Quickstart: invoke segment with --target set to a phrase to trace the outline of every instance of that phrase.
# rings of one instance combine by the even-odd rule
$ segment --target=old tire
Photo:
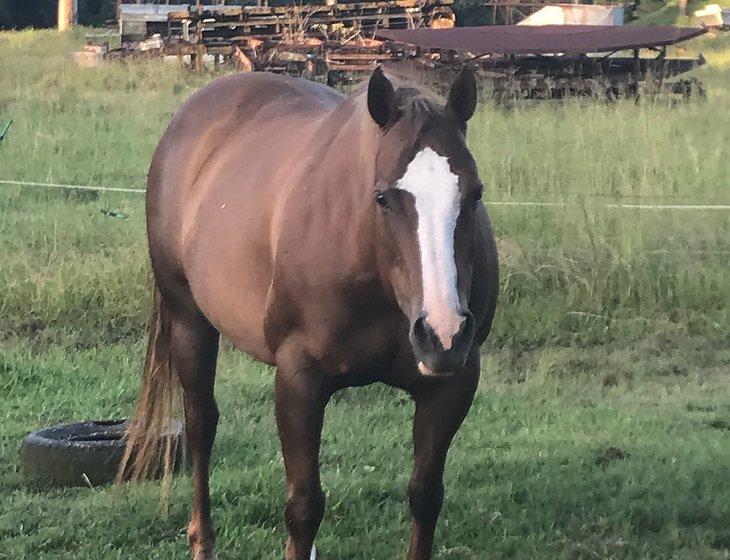
[[[64,424],[32,432],[23,439],[20,452],[25,474],[30,481],[41,486],[93,486],[105,484],[114,480],[124,451],[123,435],[126,428],[126,420],[99,420]],[[182,424],[176,421],[173,426],[173,436],[177,453],[175,465],[179,465],[182,448]]]

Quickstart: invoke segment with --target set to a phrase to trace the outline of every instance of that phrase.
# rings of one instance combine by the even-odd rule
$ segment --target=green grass
[[[685,16],[680,15],[679,3],[678,0],[641,0],[636,12],[636,19],[630,23],[633,25],[668,25],[691,26],[700,26],[694,15],[695,11],[705,8],[708,4],[719,4],[726,7],[729,5],[728,0],[688,0],[686,4]]]
[[[473,409],[453,447],[446,481],[447,501],[438,532],[437,559],[730,559],[730,492],[726,481],[730,456],[730,289],[730,212],[619,210],[604,207],[609,202],[728,204],[730,179],[728,41],[721,37],[695,41],[688,50],[706,52],[711,64],[696,73],[709,86],[709,101],[689,104],[575,101],[510,109],[481,106],[470,128],[470,141],[486,186],[486,201],[560,201],[567,207],[489,207],[502,253],[501,305],[485,352],[482,383]],[[17,453],[20,438],[30,430],[57,422],[126,416],[134,403],[143,353],[150,285],[144,231],[144,207],[141,195],[0,187],[0,559],[184,559],[191,481],[183,475],[172,485],[168,515],[160,510],[158,485],[41,491],[25,485]],[[45,32],[0,33],[0,126],[11,117],[15,122],[0,150],[0,178],[141,188],[152,150],[175,108],[211,75],[192,76],[169,64],[143,63],[80,70],[64,57],[82,38]],[[323,480],[330,500],[318,542],[321,558],[376,560],[404,557],[408,525],[405,491],[411,463],[409,447],[411,404],[401,393],[379,386],[339,394],[328,410],[322,458]],[[273,417],[271,371],[225,346],[217,388],[222,415],[211,485],[222,560],[282,558],[283,473]],[[600,452],[616,446],[630,455],[603,467],[595,463]],[[107,216],[105,210],[122,210],[126,220]]]

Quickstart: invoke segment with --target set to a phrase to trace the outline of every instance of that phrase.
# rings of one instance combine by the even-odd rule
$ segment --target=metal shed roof
[[[702,34],[706,31],[701,28],[662,26],[645,27],[633,26],[604,26],[570,25],[522,26],[512,25],[508,26],[491,26],[438,29],[423,28],[408,30],[381,30],[376,34],[381,38],[428,48],[447,50],[467,51],[477,56],[489,54],[511,55],[540,54],[582,54],[669,45],[684,41]]]
[[[145,4],[121,4],[119,8],[119,14],[121,19],[131,21],[165,22],[168,21],[168,14],[177,11],[185,11],[189,10],[189,5],[185,4],[171,4],[167,5]]]

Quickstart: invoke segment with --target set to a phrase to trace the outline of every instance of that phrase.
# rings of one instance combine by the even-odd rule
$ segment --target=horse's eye
[[[378,205],[384,208],[388,208],[388,202],[386,196],[380,191],[376,191],[375,198],[376,201]]]

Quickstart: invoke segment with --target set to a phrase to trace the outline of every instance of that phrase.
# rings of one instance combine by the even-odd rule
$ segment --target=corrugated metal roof
[[[189,10],[189,5],[185,4],[167,5],[145,4],[121,4],[119,9],[120,19],[126,21],[166,22],[168,19],[168,14],[172,12]]]
[[[171,4],[167,5],[157,4],[121,4],[119,7],[121,13],[128,14],[156,14],[167,15],[167,13],[175,11],[184,11],[189,9],[190,5],[188,4]]]
[[[492,26],[439,29],[422,28],[409,30],[381,30],[376,34],[381,38],[428,48],[447,50],[466,51],[478,56],[489,54],[514,55],[525,54],[582,54],[669,45],[687,40],[702,34],[706,31],[701,28],[662,26],[645,27],[633,26],[599,26],[573,25],[513,26]]]

